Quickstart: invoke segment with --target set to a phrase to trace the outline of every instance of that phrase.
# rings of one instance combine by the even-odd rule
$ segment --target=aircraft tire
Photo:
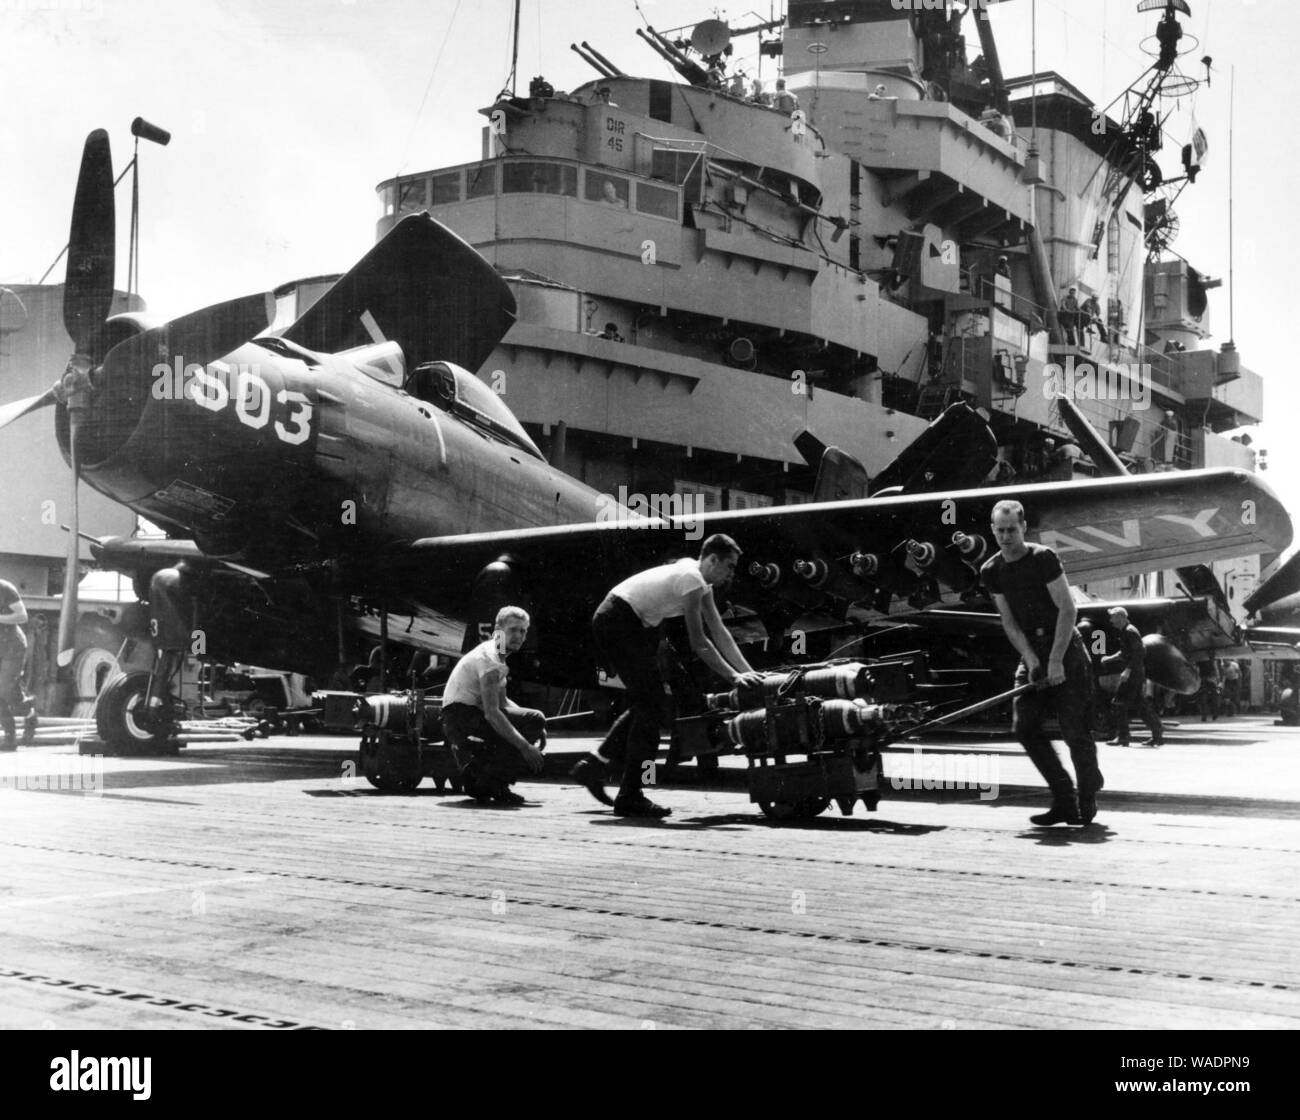
[[[81,718],[94,718],[98,694],[103,686],[117,671],[117,659],[113,653],[103,647],[90,647],[77,654],[72,666],[72,675],[75,681],[76,701],[72,715]]]
[[[142,707],[150,676],[148,672],[138,671],[123,675],[109,682],[100,693],[96,710],[96,728],[99,736],[114,753],[125,756],[175,754],[178,748],[170,740],[168,733],[151,731],[138,722],[138,713]]]

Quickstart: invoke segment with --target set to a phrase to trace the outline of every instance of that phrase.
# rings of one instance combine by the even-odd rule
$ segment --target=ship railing
[[[1138,361],[1148,368],[1151,381],[1176,392],[1181,381],[1180,371],[1176,356],[1166,354],[1145,345],[1140,345],[1134,348]]]
[[[971,293],[974,297],[999,307],[1028,322],[1032,331],[1045,330],[1047,321],[1046,307],[1010,288],[999,288],[996,284],[994,277],[983,271],[964,270]]]

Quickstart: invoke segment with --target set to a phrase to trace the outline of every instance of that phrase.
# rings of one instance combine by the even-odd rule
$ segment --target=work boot
[[[486,803],[490,801],[495,791],[490,783],[481,776],[475,763],[472,759],[463,769],[460,778],[463,791],[468,796],[481,803]]]
[[[21,741],[22,745],[29,746],[33,744],[35,740],[35,735],[38,725],[38,717],[34,711],[28,713],[24,719],[24,726]]]
[[[1088,791],[1080,787],[1078,795],[1078,806],[1080,823],[1085,826],[1091,824],[1097,813],[1096,793],[1104,786],[1104,779],[1099,774],[1097,786]]]
[[[570,772],[573,779],[585,788],[595,799],[603,804],[612,806],[616,803],[610,798],[604,787],[608,768],[596,755],[589,755],[580,759]]]
[[[1080,809],[1078,800],[1073,793],[1066,795],[1055,795],[1050,810],[1030,817],[1031,823],[1037,826],[1050,826],[1062,823],[1077,825],[1083,823],[1080,814]],[[1093,811],[1095,815],[1095,798],[1093,804]]]
[[[631,796],[620,794],[613,803],[614,814],[618,816],[658,819],[671,815],[671,809],[660,806],[652,802],[641,792]]]
[[[1164,741],[1162,737],[1151,737],[1141,741],[1140,745],[1144,747],[1160,747],[1164,745]]]

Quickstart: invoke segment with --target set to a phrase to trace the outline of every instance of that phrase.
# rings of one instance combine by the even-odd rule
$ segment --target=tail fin
[[[903,493],[912,493],[967,489],[976,486],[995,465],[997,442],[983,417],[968,405],[959,402],[952,405],[936,419],[872,481],[872,494],[894,488]]]

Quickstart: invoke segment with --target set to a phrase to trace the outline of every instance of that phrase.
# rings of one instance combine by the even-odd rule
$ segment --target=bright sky
[[[174,133],[169,147],[141,145],[141,289],[152,310],[170,315],[303,276],[344,270],[373,243],[378,207],[374,186],[394,174],[477,159],[483,118],[475,111],[491,102],[509,74],[511,0],[0,0],[0,168],[0,283],[36,282],[64,244],[82,143],[91,128],[109,128],[118,170],[131,158],[130,122],[138,114]],[[1235,339],[1244,364],[1265,376],[1268,422],[1254,435],[1269,454],[1268,478],[1293,511],[1300,511],[1300,442],[1291,421],[1300,414],[1300,386],[1289,368],[1296,234],[1295,60],[1300,46],[1300,8],[1286,0],[1189,0],[1194,15],[1183,23],[1201,42],[1180,64],[1189,77],[1204,77],[1201,55],[1213,55],[1213,85],[1189,98],[1212,146],[1202,175],[1177,204],[1182,229],[1174,248],[1211,277],[1228,274],[1228,101],[1235,65]],[[1137,0],[1037,0],[1037,67],[1057,70],[1100,104],[1107,104],[1150,65],[1138,43],[1155,31],[1156,15],[1136,13]],[[585,38],[628,73],[672,78],[672,71],[633,32],[642,22],[633,1],[523,0],[518,87],[539,73],[564,90],[596,76],[568,46]],[[646,19],[662,31],[720,15],[736,27],[768,17],[766,3],[722,9],[678,0],[639,0]],[[992,9],[1005,73],[1029,72],[1031,0],[1011,0]],[[125,287],[129,178],[119,188],[119,287]],[[1227,286],[1210,294],[1215,346],[1229,336]],[[737,63],[754,74],[756,39],[737,40]],[[1166,151],[1166,172],[1175,173],[1177,152]],[[774,59],[763,59],[763,77],[775,77]]]

